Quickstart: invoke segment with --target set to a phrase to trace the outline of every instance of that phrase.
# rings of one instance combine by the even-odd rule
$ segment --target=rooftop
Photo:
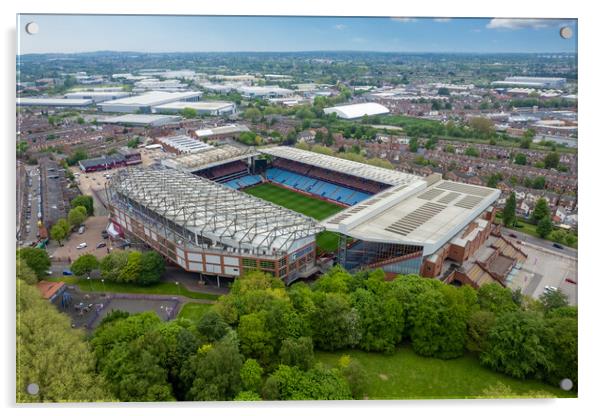
[[[257,149],[259,152],[270,155],[275,157],[279,157],[323,168],[369,180],[391,185],[407,184],[420,179],[417,176],[389,169],[383,168],[349,160],[286,146]]]
[[[17,97],[17,106],[58,106],[56,107],[65,106],[88,106],[93,104],[93,100],[89,99],[70,98],[50,97]]]
[[[179,227],[199,236],[227,246],[245,249],[264,250],[266,255],[299,247],[297,243],[301,240],[313,239],[315,235],[323,229],[316,221],[306,216],[211,181],[188,173],[159,167],[155,168],[135,168],[119,171],[110,181],[111,202],[119,204],[121,198],[124,206],[131,206],[132,201],[150,211],[169,220]]]
[[[161,163],[167,167],[188,172],[193,172],[209,168],[213,166],[231,161],[241,160],[258,154],[253,148],[241,148],[228,145],[223,146],[215,147],[201,153],[180,156],[170,159],[164,159]]]
[[[154,106],[201,96],[200,92],[187,91],[183,92],[152,91],[144,94],[122,98],[115,100],[103,102],[101,106],[120,105],[131,105],[150,106]]]
[[[165,145],[173,148],[182,153],[190,154],[195,153],[203,152],[213,148],[213,146],[198,140],[189,137],[184,135],[177,135],[179,136],[161,137],[156,139],[164,145]]]
[[[424,246],[424,255],[431,255],[475,219],[499,197],[500,191],[495,189],[442,180],[429,185],[426,179],[418,179],[412,183],[395,186],[338,213],[322,222],[328,230],[337,231],[356,238],[368,241]]]
[[[140,114],[123,114],[125,115],[104,118],[97,121],[102,123],[117,124],[150,124],[174,122],[180,121],[181,117],[176,115],[162,115]]]
[[[195,102],[178,102],[180,101],[159,105],[154,107],[154,110],[159,111],[163,109],[167,109],[169,110],[176,109],[180,110],[186,108],[191,108],[197,110],[201,110],[210,111],[228,109],[234,105],[234,103],[230,102],[211,101]]]
[[[335,113],[338,116],[342,118],[349,119],[362,117],[365,115],[369,116],[389,113],[389,109],[381,104],[375,103],[364,103],[347,105],[325,108],[324,111],[325,114]]]
[[[248,127],[244,125],[226,125],[228,126],[223,126],[206,129],[199,129],[194,133],[199,137],[208,137],[214,135],[228,134],[246,132],[250,131]]]

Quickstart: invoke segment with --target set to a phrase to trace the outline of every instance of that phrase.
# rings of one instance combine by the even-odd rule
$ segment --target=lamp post
[[[106,292],[106,288],[104,282],[104,278],[100,280],[102,281],[101,282],[103,286],[103,292]]]
[[[94,291],[93,285],[92,284],[91,277],[89,276],[87,276],[87,279],[89,283],[91,290]]]
[[[178,296],[181,296],[179,283],[177,280],[175,283],[178,289]]]

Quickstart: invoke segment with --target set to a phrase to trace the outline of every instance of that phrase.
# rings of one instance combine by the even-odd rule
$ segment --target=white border
[[[591,3],[550,0],[543,2],[526,2],[522,0],[509,0],[502,2],[472,2],[468,0],[411,2],[376,0],[357,2],[347,0],[313,1],[241,0],[217,1],[99,0],[70,1],[66,0],[27,0],[2,2],[4,58],[2,68],[2,122],[4,136],[1,140],[5,186],[1,189],[14,193],[15,181],[13,136],[15,129],[14,105],[15,77],[16,13],[191,14],[302,15],[484,17],[538,17],[579,18],[580,149],[580,179],[579,212],[581,225],[579,271],[580,275],[580,398],[576,400],[448,401],[396,402],[350,402],[327,403],[322,402],[255,404],[222,403],[131,405],[127,407],[142,407],[146,415],[158,415],[188,409],[190,413],[209,412],[213,415],[246,413],[256,415],[301,415],[337,412],[354,415],[364,415],[374,407],[379,413],[396,414],[415,411],[430,414],[460,415],[481,414],[506,416],[510,413],[581,414],[594,413],[600,380],[600,325],[598,307],[600,294],[599,249],[599,223],[600,197],[598,168],[601,154],[600,93],[600,15]],[[1,251],[4,261],[2,314],[5,332],[2,344],[3,359],[1,383],[2,402],[13,412],[39,414],[41,409],[34,407],[14,408],[14,243],[12,231],[3,232]],[[66,415],[106,415],[107,410],[98,406],[87,406],[83,409],[71,406],[54,406],[51,412]],[[11,200],[2,206],[3,230],[13,230],[15,207]],[[136,410],[115,405],[109,410],[114,415],[131,414]]]

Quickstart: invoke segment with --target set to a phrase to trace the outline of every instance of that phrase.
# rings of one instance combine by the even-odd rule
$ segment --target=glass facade
[[[393,244],[370,242],[359,240],[350,240],[343,236],[339,240],[339,245],[338,256],[339,262],[346,270],[354,270],[362,268],[381,268],[387,272],[406,274],[419,273],[422,260],[422,246],[416,246]]]

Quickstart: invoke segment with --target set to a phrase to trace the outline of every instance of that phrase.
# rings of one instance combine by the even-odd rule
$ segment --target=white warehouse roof
[[[17,98],[17,106],[41,106],[64,107],[79,107],[88,106],[93,104],[93,100],[89,99],[69,98],[52,98],[30,97],[24,97],[22,98]]]
[[[198,112],[220,112],[233,111],[235,104],[231,102],[210,101],[188,102],[179,102],[174,102],[160,105],[153,107],[153,110],[157,112],[166,111],[180,111],[186,108],[190,108],[195,110]]]
[[[375,103],[369,102],[371,103],[364,103],[347,105],[325,108],[324,111],[325,114],[335,113],[339,117],[346,119],[351,119],[363,117],[365,115],[369,116],[389,113],[389,109],[381,104]]]
[[[169,103],[193,98],[200,97],[202,93],[193,91],[179,92],[153,91],[139,95],[127,97],[101,103],[100,106],[138,106],[143,107],[156,106]]]
[[[181,117],[176,115],[163,115],[141,114],[124,114],[124,115],[99,119],[98,122],[112,124],[126,124],[146,126],[158,126],[180,121]]]

